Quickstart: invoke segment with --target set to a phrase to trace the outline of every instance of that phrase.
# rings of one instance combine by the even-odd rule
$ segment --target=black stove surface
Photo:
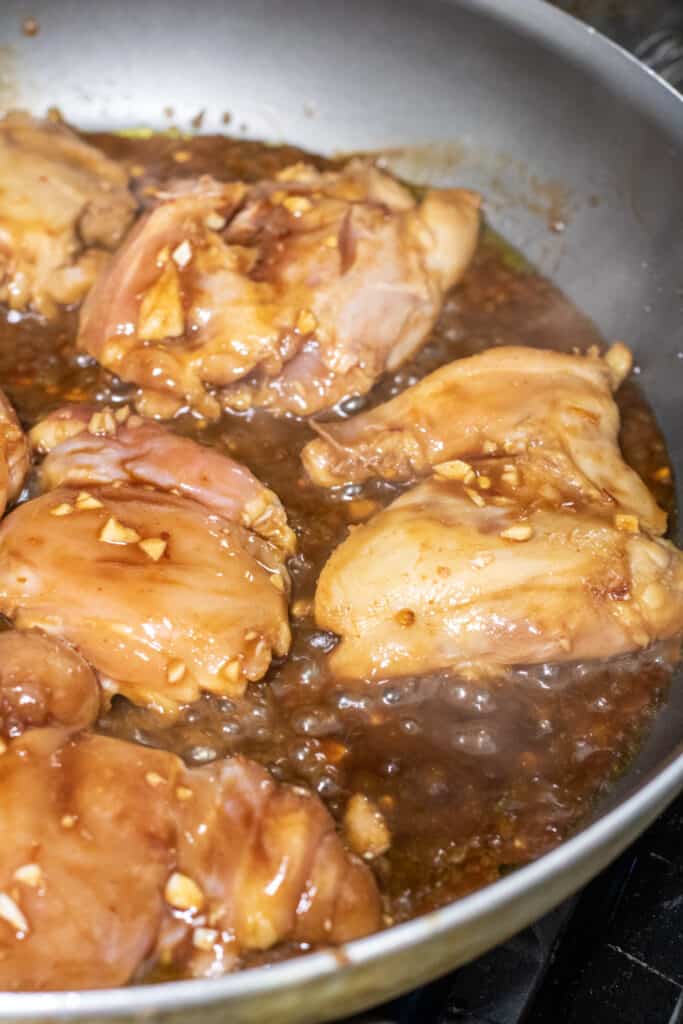
[[[483,957],[408,995],[345,1022],[349,1024],[637,1024],[683,1024],[683,795],[635,844],[578,895]],[[683,0],[555,0],[557,5],[589,23],[635,53],[683,92]]]

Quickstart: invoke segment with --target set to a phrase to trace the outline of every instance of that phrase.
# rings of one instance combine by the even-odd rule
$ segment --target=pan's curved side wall
[[[488,217],[566,290],[609,337],[623,337],[636,348],[641,382],[662,423],[676,467],[679,502],[683,496],[683,104],[659,82],[598,36],[536,0],[345,0],[341,3],[306,0],[101,0],[5,0],[0,7],[0,107],[23,105],[39,113],[56,104],[67,118],[84,127],[188,125],[204,109],[203,130],[229,130],[324,150],[395,149],[392,160],[411,160],[422,176],[472,185],[485,191]],[[548,908],[589,877],[643,828],[683,780],[683,761],[673,762],[683,731],[683,687],[678,686],[642,760],[624,780],[620,796],[627,796],[668,763],[653,785],[584,832],[544,859],[465,901],[362,943],[343,967],[327,956],[212,981],[80,995],[0,997],[0,1020],[122,1017],[132,1020],[262,1022],[319,1021],[377,1001],[485,949]],[[37,36],[23,35],[22,22],[29,13],[40,23]]]

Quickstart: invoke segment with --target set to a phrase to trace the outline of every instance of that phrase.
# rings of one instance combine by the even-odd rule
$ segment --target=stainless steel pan
[[[390,158],[409,175],[473,185],[487,195],[487,217],[558,282],[610,337],[624,337],[635,347],[642,386],[658,414],[676,467],[680,502],[683,461],[683,102],[661,81],[605,39],[537,0],[231,0],[138,0],[98,1],[5,0],[0,11],[0,106],[23,105],[38,112],[57,104],[68,119],[82,126],[167,125],[163,108],[173,106],[173,122],[183,127],[204,108],[203,130],[221,130],[223,113],[231,113],[231,130],[274,140],[286,139],[317,150],[390,149]],[[500,942],[586,882],[650,823],[683,784],[683,686],[676,684],[639,759],[614,789],[596,821],[556,851],[458,903],[343,949],[219,979],[100,992],[0,996],[0,1020],[132,1018],[158,1021],[313,1022],[347,1014],[422,983]],[[38,36],[22,35],[22,22],[30,14],[40,23]]]

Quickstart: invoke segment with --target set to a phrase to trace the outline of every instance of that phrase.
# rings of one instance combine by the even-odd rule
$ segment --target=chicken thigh
[[[613,519],[593,512],[561,509],[539,497],[530,507],[516,502],[494,484],[484,492],[455,481],[433,479],[414,487],[364,525],[357,526],[332,555],[321,573],[315,599],[315,616],[319,627],[339,634],[341,641],[330,657],[334,674],[349,678],[385,678],[451,668],[473,674],[493,674],[510,665],[608,657],[640,649],[659,639],[683,633],[683,555],[668,542],[641,534],[633,516],[618,513]]]
[[[107,252],[118,245],[134,216],[136,204],[128,188],[128,178],[124,169],[93,147],[80,140],[68,127],[56,121],[35,119],[24,113],[12,112],[0,121],[0,300],[14,310],[32,310],[46,317],[53,317],[59,304],[71,304],[81,300],[107,259]]]
[[[289,581],[284,559],[294,551],[294,538],[279,500],[241,465],[195,442],[174,436],[156,424],[104,411],[75,407],[54,413],[31,432],[35,447],[49,452],[40,470],[47,493],[19,506],[0,527],[0,610],[20,628],[36,627],[70,641],[95,668],[107,693],[122,693],[134,702],[170,713],[205,692],[235,696],[266,673],[272,657],[286,655],[290,641],[287,608]]]
[[[120,692],[136,703],[172,713],[179,704],[196,700],[202,691],[228,696],[242,693],[248,681],[263,677],[273,655],[284,656],[290,645],[284,570],[280,551],[243,526],[207,512],[199,503],[170,494],[125,485],[93,488],[81,492],[62,487],[17,507],[0,527],[0,610],[20,628],[36,627],[72,642],[95,668],[107,693]]]
[[[244,526],[268,541],[285,556],[293,555],[296,544],[294,533],[288,525],[285,510],[276,494],[262,485],[247,468],[225,455],[191,440],[174,434],[151,420],[129,414],[128,408],[98,410],[89,405],[73,405],[56,410],[35,426],[29,436],[36,452],[46,456],[40,467],[39,478],[44,491],[60,486],[83,487],[102,484],[125,483],[148,486],[192,499],[209,511]]]
[[[175,187],[139,223],[91,293],[81,313],[79,345],[121,378],[137,383],[144,391],[145,410],[164,417],[186,402],[207,416],[217,416],[222,407],[242,409],[254,406],[306,415],[328,408],[348,394],[366,392],[385,369],[394,369],[423,344],[440,310],[444,293],[460,278],[475,249],[479,227],[478,196],[463,190],[429,191],[419,203],[399,182],[367,163],[354,160],[341,171],[320,172],[301,163],[285,169],[272,182],[220,184],[208,178]]]
[[[19,496],[30,464],[29,446],[14,410],[4,394],[0,390],[0,517],[4,512],[7,504]]]
[[[96,988],[121,985],[158,964],[187,976],[215,975],[234,968],[249,950],[264,950],[286,940],[317,944],[343,942],[377,929],[380,922],[379,896],[370,871],[343,847],[330,816],[312,794],[273,782],[262,767],[238,757],[197,769],[187,769],[175,755],[76,730],[97,707],[94,678],[72,652],[48,638],[9,633],[0,635],[0,731],[4,735],[0,769],[0,906],[0,989],[6,991]],[[66,695],[67,683],[88,702],[76,718],[71,708],[55,711],[55,694]],[[34,712],[41,705],[61,727],[32,728],[48,718]]]
[[[553,488],[557,496],[635,515],[649,532],[660,534],[666,529],[666,517],[639,476],[624,461],[618,445],[619,413],[612,394],[631,368],[629,349],[618,343],[602,358],[595,354],[575,355],[523,347],[499,347],[444,366],[388,402],[368,412],[342,422],[315,425],[321,436],[304,447],[302,458],[310,478],[320,486],[335,486],[376,477],[405,482],[431,473],[435,466],[457,475],[463,463],[450,461],[495,457],[514,462],[515,470],[540,487]]]

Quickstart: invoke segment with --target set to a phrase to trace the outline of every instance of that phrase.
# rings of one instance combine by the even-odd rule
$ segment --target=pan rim
[[[152,1011],[188,1009],[299,985],[329,974],[351,971],[354,967],[380,961],[388,955],[414,947],[476,919],[480,914],[501,912],[526,891],[552,882],[565,869],[575,866],[600,848],[616,841],[618,853],[630,842],[627,826],[643,819],[648,823],[683,789],[683,743],[667,765],[629,797],[554,849],[503,878],[441,908],[347,944],[335,951],[320,951],[272,965],[250,968],[217,978],[184,980],[106,989],[28,993],[2,993],[0,1021],[48,1017],[52,1019],[80,1018],[95,1014],[108,1018]],[[560,887],[547,909],[565,899],[577,887],[570,884],[564,888]],[[624,842],[619,846],[619,839],[626,834]]]
[[[553,850],[503,878],[441,908],[343,946],[339,951],[321,951],[272,965],[252,968],[216,978],[129,985],[119,988],[64,991],[0,993],[0,1020],[75,1019],[96,1016],[107,1019],[145,1013],[191,1009],[297,987],[333,974],[342,976],[361,966],[380,962],[390,955],[413,948],[472,922],[485,913],[501,913],[527,892],[551,885],[563,871],[589,861],[592,855],[609,846],[617,854],[632,840],[628,827],[640,823],[643,829],[683,788],[683,741],[652,778]],[[673,113],[658,111],[672,138],[679,134],[683,156],[683,98],[667,81],[627,51],[591,27],[541,0],[518,0],[514,5],[504,0],[440,0],[448,6],[459,6],[502,22],[576,57],[577,51],[588,52],[587,62],[595,69],[597,61],[590,51],[599,52],[603,80],[615,79],[621,72],[649,90],[650,107],[664,103]],[[547,910],[568,896],[578,885],[562,881],[546,904]]]

